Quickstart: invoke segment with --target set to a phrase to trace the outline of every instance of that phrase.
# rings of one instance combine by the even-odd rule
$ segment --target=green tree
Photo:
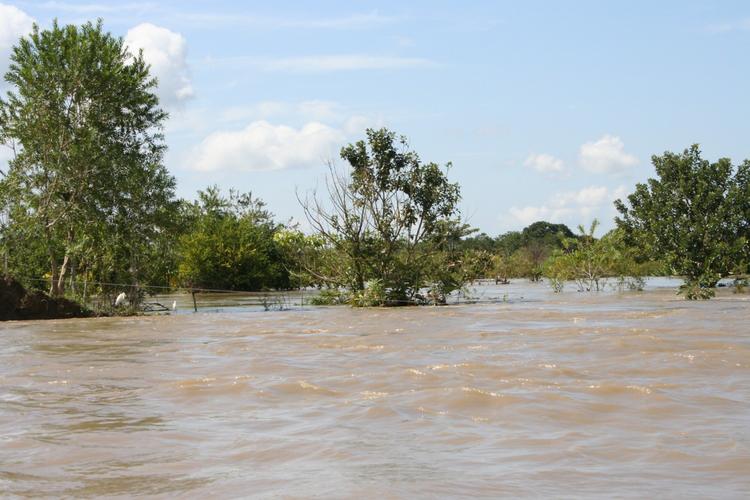
[[[632,249],[623,244],[620,231],[611,231],[599,240],[594,236],[600,222],[595,219],[587,231],[582,225],[578,226],[579,234],[575,237],[567,237],[562,240],[563,248],[554,252],[546,262],[544,271],[555,291],[562,291],[565,281],[575,281],[579,292],[602,291],[610,277],[617,277],[617,288],[624,289],[639,290],[643,288],[645,267],[636,262]]]
[[[750,161],[746,160],[736,168],[727,157],[713,163],[703,159],[698,145],[694,145],[680,154],[668,152],[651,158],[658,177],[637,185],[634,193],[627,197],[628,205],[619,199],[614,203],[621,216],[615,220],[631,245],[641,247],[648,256],[663,260],[673,274],[684,276],[686,281],[681,291],[688,298],[709,298],[714,294],[713,288],[720,278],[736,273],[746,273],[750,254],[747,243],[750,239],[749,221],[750,211]]]
[[[464,238],[461,242],[461,247],[466,250],[473,250],[491,252],[496,252],[497,240],[484,233],[482,233],[477,235]]]
[[[524,244],[524,240],[520,231],[510,231],[496,237],[496,247],[502,256],[507,259],[520,249]]]
[[[165,147],[160,129],[167,115],[160,107],[154,91],[157,84],[141,54],[130,54],[121,39],[104,32],[100,21],[96,24],[59,26],[56,21],[48,31],[36,27],[13,48],[10,68],[4,79],[13,86],[5,98],[0,100],[0,137],[15,146],[15,155],[2,179],[2,202],[14,234],[36,235],[46,252],[51,294],[58,295],[64,292],[66,275],[87,266],[109,276],[138,282],[148,264],[144,259],[151,242],[163,235],[175,212],[174,181],[161,163]],[[20,253],[25,245],[22,240],[3,237],[11,253]]]
[[[346,285],[337,279],[342,275],[337,268],[339,263],[335,249],[326,243],[325,239],[318,234],[306,235],[295,227],[288,228],[284,227],[275,232],[274,237],[275,244],[281,255],[283,266],[290,275],[290,284],[295,287],[319,287],[338,288]]]
[[[564,224],[555,224],[544,221],[538,221],[531,224],[522,230],[521,235],[524,244],[528,244],[535,241],[539,242],[544,245],[550,247],[560,247],[564,238],[574,238],[575,234]]]
[[[367,281],[378,281],[390,303],[404,303],[417,299],[421,288],[429,285],[432,280],[430,263],[434,254],[443,250],[446,242],[462,238],[465,226],[458,222],[459,185],[449,182],[445,171],[451,164],[442,167],[435,163],[423,163],[416,152],[410,149],[405,139],[386,129],[367,129],[367,139],[348,145],[341,150],[341,156],[352,168],[346,175],[332,169],[327,181],[328,197],[320,200],[314,194],[301,202],[311,226],[341,258],[334,281],[356,294],[365,290]]]
[[[564,224],[554,224],[544,221],[536,221],[522,230],[521,237],[523,244],[520,261],[526,264],[522,267],[525,276],[533,282],[539,282],[543,275],[545,262],[554,251],[563,248],[566,242],[570,243],[577,236]]]
[[[281,251],[277,248],[275,235],[282,227],[276,224],[271,213],[266,210],[263,202],[252,197],[250,193],[242,194],[232,190],[226,198],[215,186],[199,193],[199,201],[194,204],[191,228],[179,239],[179,281],[189,287],[200,288],[254,291],[266,288],[284,289],[290,286],[289,273],[283,264]]]

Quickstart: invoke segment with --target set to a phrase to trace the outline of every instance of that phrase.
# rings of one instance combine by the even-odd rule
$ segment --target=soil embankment
[[[0,278],[0,321],[15,320],[54,319],[88,317],[93,314],[76,302],[63,298],[54,298],[40,291],[28,291],[13,278]]]

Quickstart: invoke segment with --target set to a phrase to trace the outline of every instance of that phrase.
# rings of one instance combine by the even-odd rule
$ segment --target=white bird
[[[126,299],[126,294],[123,292],[116,297],[115,303],[115,307],[119,307]]]
[[[172,309],[174,311],[176,311],[177,305],[176,299],[174,302],[173,300]]]

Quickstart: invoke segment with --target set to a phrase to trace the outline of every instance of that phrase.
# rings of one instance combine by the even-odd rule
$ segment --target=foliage
[[[523,229],[521,233],[521,238],[525,246],[534,241],[539,242],[545,246],[561,246],[564,240],[574,238],[576,235],[564,224],[554,224],[544,221],[537,221]]]
[[[564,238],[563,243],[563,250],[555,252],[546,263],[545,272],[554,291],[561,292],[566,281],[575,281],[579,291],[599,291],[603,289],[608,277],[617,277],[618,281],[617,287],[621,289],[642,290],[644,283],[643,272],[645,268],[637,263],[631,249],[624,245],[621,233],[614,231],[597,240],[594,236],[599,223],[595,218],[587,231],[583,226],[579,226],[579,235],[575,238]]]
[[[281,259],[281,253],[275,243],[275,234],[282,228],[272,221],[272,214],[266,210],[263,202],[252,197],[250,193],[242,194],[232,190],[226,198],[215,186],[199,192],[199,201],[194,203],[191,229],[180,238],[178,248],[179,262],[178,279],[180,283],[192,288],[243,290],[253,291],[268,288],[282,289],[290,286],[289,274]]]
[[[350,304],[356,307],[365,307],[382,306],[387,304],[389,299],[388,300],[387,292],[382,281],[375,279],[367,282],[364,289],[352,292],[350,299]]]
[[[0,184],[0,201],[7,218],[2,235],[3,244],[18,273],[40,278],[41,255],[45,255],[51,295],[61,295],[65,289],[65,277],[88,276],[103,281],[115,280],[136,284],[144,277],[149,264],[149,249],[167,233],[177,207],[174,199],[174,180],[162,165],[164,147],[161,129],[166,113],[160,109],[154,90],[156,85],[141,54],[130,55],[121,40],[103,31],[101,23],[61,27],[55,22],[50,30],[40,30],[37,26],[13,48],[10,68],[4,79],[14,87],[0,103],[0,138],[15,151]],[[21,255],[27,247],[33,249],[30,256]]]
[[[336,288],[327,288],[320,291],[321,292],[310,299],[310,304],[315,305],[335,305],[348,304],[352,301],[347,291]]]
[[[499,282],[507,283],[510,278],[517,278],[524,277],[534,281],[539,281],[543,275],[545,263],[552,253],[563,248],[563,241],[567,239],[573,239],[577,236],[564,224],[554,224],[544,221],[537,221],[528,226],[521,231],[510,231],[493,238],[484,233],[463,239],[460,246],[466,250],[484,251],[491,254],[492,265],[486,267],[481,277],[493,277]]]
[[[498,236],[495,240],[496,242],[496,250],[498,253],[506,258],[516,253],[526,244],[528,244],[528,240],[523,239],[522,232],[516,231],[510,231]]]
[[[471,250],[482,251],[491,253],[495,253],[497,249],[497,239],[493,238],[485,233],[483,232],[477,235],[464,238],[460,243],[461,247],[465,250]]]
[[[461,270],[463,274],[462,281],[467,282],[473,281],[484,277],[491,273],[494,265],[493,256],[489,251],[483,250],[468,250],[463,252],[461,263]]]
[[[294,227],[279,227],[274,234],[274,243],[280,253],[282,263],[290,277],[290,285],[296,287],[343,287],[344,283],[338,280],[341,274],[337,267],[339,260],[335,248],[327,244],[324,238],[317,234],[306,235]]]
[[[380,283],[389,304],[407,303],[417,299],[421,288],[433,282],[431,263],[435,254],[443,250],[446,244],[466,234],[467,228],[458,222],[457,204],[460,198],[458,185],[449,182],[444,168],[434,163],[423,163],[417,154],[409,148],[407,140],[386,129],[367,129],[367,139],[342,148],[341,157],[352,167],[348,174],[339,173],[332,167],[327,181],[328,197],[322,200],[313,195],[301,201],[309,222],[337,261],[326,269],[326,282],[334,286],[345,286],[355,297],[365,292],[367,282]],[[312,274],[324,277],[319,269],[309,269]]]
[[[447,303],[448,297],[456,291],[466,293],[466,285],[471,282],[485,275],[492,263],[490,254],[483,251],[464,251],[455,248],[433,253],[429,261],[431,268],[431,280],[425,292],[419,294],[415,297],[418,302],[439,305]]]
[[[678,288],[678,294],[682,295],[689,300],[707,300],[715,296],[715,291],[714,287],[701,284],[700,280],[688,280]]]
[[[750,254],[750,160],[734,167],[729,159],[723,158],[713,163],[703,159],[698,145],[694,145],[680,154],[666,152],[661,156],[653,156],[652,161],[658,177],[637,185],[635,192],[628,197],[628,206],[619,199],[615,203],[621,216],[616,219],[618,227],[622,229],[631,245],[642,247],[648,256],[663,259],[673,274],[685,276],[686,284],[679,290],[689,299],[710,297],[714,287],[720,278],[733,274],[746,272]]]

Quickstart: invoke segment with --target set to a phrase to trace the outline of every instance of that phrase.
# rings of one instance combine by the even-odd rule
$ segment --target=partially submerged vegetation
[[[13,48],[11,68],[5,76],[12,89],[0,102],[0,140],[14,152],[7,166],[0,166],[0,244],[4,276],[13,276],[32,290],[46,287],[51,301],[67,296],[109,311],[118,293],[126,292],[129,312],[137,311],[147,292],[173,288],[253,291],[317,286],[316,303],[344,303],[356,306],[439,304],[477,278],[490,278],[501,284],[518,277],[540,282],[545,276],[556,292],[572,281],[579,291],[599,291],[607,281],[622,289],[642,290],[645,276],[657,274],[682,275],[686,281],[680,291],[688,298],[709,298],[721,277],[735,276],[736,292],[744,289],[750,258],[750,160],[735,167],[727,158],[711,163],[701,158],[698,147],[653,157],[657,177],[637,186],[626,202],[617,200],[617,229],[596,238],[597,221],[575,234],[565,225],[539,221],[523,229],[492,237],[471,228],[460,218],[460,185],[449,180],[450,164],[424,163],[404,138],[387,129],[366,130],[366,139],[343,147],[340,155],[347,168],[339,171],[331,162],[325,192],[297,195],[313,232],[304,234],[294,223],[281,224],[253,194],[209,187],[193,202],[175,198],[175,180],[162,164],[166,146],[161,132],[167,116],[155,94],[156,84],[141,54],[130,54],[121,40],[104,31],[101,23],[35,29]]]
[[[697,144],[680,154],[668,152],[651,158],[658,177],[637,185],[634,193],[627,198],[628,205],[618,199],[615,203],[621,216],[616,219],[617,226],[623,231],[625,242],[641,249],[645,256],[662,260],[668,268],[669,273],[685,277],[685,283],[680,290],[688,299],[706,299],[714,295],[714,289],[721,278],[733,276],[740,280],[748,273],[750,261],[750,159],[735,167],[727,157],[712,163],[702,158]]]
[[[599,222],[594,220],[587,232],[583,226],[579,226],[579,233],[577,237],[563,239],[562,244],[563,248],[554,252],[545,264],[545,274],[554,290],[560,292],[564,288],[565,282],[572,281],[577,285],[578,291],[601,291],[609,279],[615,278],[617,289],[642,290],[645,284],[645,277],[654,274],[657,270],[651,262],[639,263],[634,249],[623,244],[621,232],[616,230],[609,233],[599,240],[594,237]]]
[[[351,168],[347,173],[340,173],[332,166],[326,183],[328,190],[322,199],[313,194],[301,200],[307,218],[321,242],[317,250],[330,254],[330,265],[320,266],[306,260],[300,260],[300,265],[323,286],[347,289],[354,305],[393,305],[425,302],[431,296],[434,302],[444,302],[447,295],[462,286],[465,277],[455,275],[462,269],[456,252],[451,251],[449,243],[467,233],[467,227],[461,222],[457,206],[460,196],[459,186],[446,178],[449,165],[442,167],[435,163],[423,163],[417,154],[410,149],[405,138],[385,129],[377,130],[368,129],[366,141],[360,141],[342,149],[341,156]]]

